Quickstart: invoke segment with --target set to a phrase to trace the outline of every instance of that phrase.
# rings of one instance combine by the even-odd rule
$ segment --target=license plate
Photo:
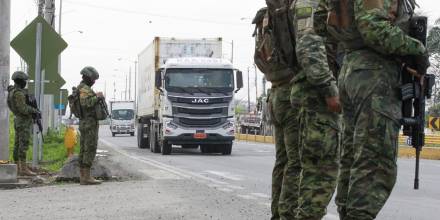
[[[206,139],[207,138],[207,134],[205,133],[195,133],[194,136],[195,139]]]

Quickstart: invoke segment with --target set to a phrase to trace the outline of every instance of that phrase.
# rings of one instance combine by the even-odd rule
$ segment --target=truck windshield
[[[184,91],[193,92],[197,92],[201,91],[206,92],[229,92],[233,91],[234,86],[233,75],[233,71],[229,69],[168,69],[165,76],[165,83],[167,91],[177,92],[181,92],[183,87]]]
[[[117,110],[113,110],[112,113],[112,119],[117,120],[132,120],[134,117],[134,111],[130,109],[119,109]]]

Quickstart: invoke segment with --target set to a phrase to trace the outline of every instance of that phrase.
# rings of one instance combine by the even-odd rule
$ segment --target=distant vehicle
[[[256,114],[240,114],[238,117],[238,123],[240,127],[240,133],[245,134],[254,134],[258,135],[262,133],[262,113],[258,113]]]
[[[117,134],[129,134],[134,137],[135,131],[135,106],[134,101],[110,101],[110,109],[111,115],[110,124],[110,128],[113,138]]]
[[[233,142],[235,135],[235,111],[233,103],[234,95],[243,85],[241,71],[236,70],[229,61],[222,59],[222,38],[206,39],[182,39],[156,38],[146,49],[139,54],[138,95],[137,115],[138,129],[138,148],[149,148],[154,153],[170,154],[172,150],[172,145],[180,145],[184,148],[200,148],[203,153],[221,153],[225,155],[231,154]]]

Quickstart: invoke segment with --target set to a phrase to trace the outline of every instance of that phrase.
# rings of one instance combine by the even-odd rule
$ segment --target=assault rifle
[[[401,98],[403,102],[402,109],[402,114],[403,134],[411,138],[411,145],[415,148],[416,154],[415,176],[414,183],[414,189],[419,189],[419,173],[420,153],[425,143],[425,134],[424,130],[425,126],[425,115],[426,99],[430,99],[432,94],[432,88],[435,82],[435,76],[431,74],[426,74],[426,70],[420,70],[423,68],[418,68],[418,65],[414,57],[410,57],[404,60],[404,64],[402,68],[402,78],[403,84],[400,88]],[[421,16],[416,16],[410,19],[410,24],[409,35],[414,38],[417,39],[426,45],[427,31],[427,17]]]
[[[39,109],[38,108],[37,102],[35,96],[27,94],[29,95],[26,96],[27,104],[30,106],[38,110],[38,113],[36,113],[32,114],[33,122],[35,124],[38,126],[39,132],[41,136],[43,143],[44,141],[43,133],[42,118],[41,113]]]

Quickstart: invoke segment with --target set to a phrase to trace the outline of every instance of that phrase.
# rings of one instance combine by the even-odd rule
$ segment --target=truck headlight
[[[230,128],[234,126],[234,124],[233,123],[229,121],[229,122],[224,125],[223,128],[224,130],[225,128],[225,130]]]
[[[166,127],[173,129],[177,129],[179,127],[177,125],[172,122],[168,122],[166,125]]]

